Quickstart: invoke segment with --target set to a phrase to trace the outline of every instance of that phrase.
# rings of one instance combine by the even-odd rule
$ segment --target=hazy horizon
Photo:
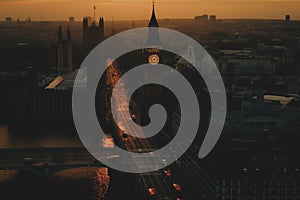
[[[94,0],[85,1],[79,0],[0,0],[0,20],[3,21],[7,17],[12,17],[15,21],[18,17],[22,21],[29,17],[33,20],[39,21],[43,20],[47,21],[68,20],[68,17],[73,16],[78,21],[82,20],[82,16],[93,16],[93,6],[96,5],[96,17],[99,18],[101,16],[108,20],[114,19],[119,21],[124,20],[143,20],[150,19],[152,0]],[[217,19],[284,19],[285,15],[290,14],[292,20],[300,20],[300,12],[298,12],[300,7],[300,0],[290,1],[279,0],[275,1],[269,0],[262,1],[258,0],[247,1],[239,0],[213,0],[209,1],[195,0],[180,1],[178,0],[173,1],[167,0],[156,0],[156,14],[158,19],[191,19],[198,15],[206,14],[211,15],[217,15]]]
[[[285,16],[281,17],[283,18],[217,18],[217,20],[268,20],[273,21],[271,20],[278,21],[283,21],[285,20]],[[69,17],[73,17],[74,16],[70,16],[65,19],[38,19],[30,18],[31,22],[69,22]],[[132,22],[147,21],[150,19],[122,19],[114,20],[107,18],[109,19],[104,18],[105,21],[108,22]],[[194,18],[157,18],[158,21],[165,20],[194,20]],[[19,19],[20,22],[25,22],[26,20],[26,18],[12,18],[12,21],[15,22]],[[75,23],[78,22],[82,22],[84,17],[93,17],[91,16],[83,16],[80,18],[75,18]],[[5,17],[12,17],[10,16],[5,16],[4,18],[0,18],[0,22],[5,22]],[[300,21],[300,19],[291,19],[291,21]],[[98,17],[96,20],[97,24],[98,22]]]

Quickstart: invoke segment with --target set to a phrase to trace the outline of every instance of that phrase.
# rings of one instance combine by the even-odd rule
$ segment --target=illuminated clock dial
[[[149,56],[148,59],[149,64],[153,65],[157,65],[159,63],[160,59],[158,55],[154,54],[153,54]]]

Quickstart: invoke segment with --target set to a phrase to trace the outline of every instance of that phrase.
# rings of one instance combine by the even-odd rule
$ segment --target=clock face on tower
[[[148,63],[152,65],[157,65],[159,63],[160,59],[158,55],[157,54],[153,54],[149,56],[148,59]]]

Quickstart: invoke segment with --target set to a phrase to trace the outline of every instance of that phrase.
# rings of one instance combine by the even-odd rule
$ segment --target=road
[[[176,165],[172,165],[172,170],[168,168],[164,170],[171,170],[171,177],[165,177],[163,170],[156,171],[151,173],[137,174],[136,177],[139,183],[143,184],[144,195],[146,195],[142,198],[149,199],[154,199],[163,200],[170,199],[174,200],[187,199],[194,199],[192,193],[184,192],[189,185],[189,181],[181,181],[180,177],[182,178],[179,173],[182,173],[183,168],[179,169]],[[128,109],[124,106],[128,106],[129,98],[126,90],[126,86],[124,82],[118,82],[119,86],[115,92],[117,95],[112,99],[117,107],[117,110],[115,118],[124,123],[118,124],[120,130],[116,136],[115,134],[115,140],[119,142],[122,146],[122,147],[128,151],[135,152],[144,152],[148,149],[157,149],[155,143],[150,139],[142,139],[135,137],[131,137],[129,133],[134,133],[140,137],[144,137],[142,130],[139,126],[132,126],[131,123],[125,123],[130,120],[128,116]],[[110,85],[110,89],[114,87],[117,83],[122,75],[119,69],[111,63],[107,75],[108,80],[107,85]],[[152,165],[155,163],[145,163],[145,160],[136,160],[133,158],[133,162],[138,162],[139,167],[147,167],[147,165]],[[190,161],[186,159],[189,168],[195,173],[199,172],[194,165]],[[139,121],[139,114],[130,116],[138,123]],[[181,189],[180,190],[176,190],[173,184],[179,185]],[[202,176],[196,174],[193,178],[199,178],[199,177],[203,180]],[[161,162],[166,162],[167,156],[161,159],[160,158]],[[199,186],[198,181],[194,181],[193,185],[194,184]],[[186,177],[183,179],[187,179]]]

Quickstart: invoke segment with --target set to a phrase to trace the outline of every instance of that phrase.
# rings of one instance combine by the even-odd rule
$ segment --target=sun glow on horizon
[[[81,20],[83,16],[93,16],[93,6],[97,5],[96,16],[98,17],[102,16],[107,19],[113,18],[116,20],[129,20],[148,19],[151,12],[152,0],[91,0],[87,1],[77,0],[0,0],[0,20],[2,21],[7,16],[22,20],[30,16],[34,20],[67,20],[69,16],[74,16],[77,20]],[[155,4],[156,6],[157,18],[161,19],[168,18],[192,18],[197,15],[207,14],[212,15],[217,15],[218,18],[250,18],[261,19],[265,18],[272,19],[283,19],[286,14],[290,14],[293,19],[300,19],[300,14],[297,9],[300,8],[300,0],[294,1],[254,0],[250,1],[238,0],[177,0],[173,1],[169,0],[156,0]]]

